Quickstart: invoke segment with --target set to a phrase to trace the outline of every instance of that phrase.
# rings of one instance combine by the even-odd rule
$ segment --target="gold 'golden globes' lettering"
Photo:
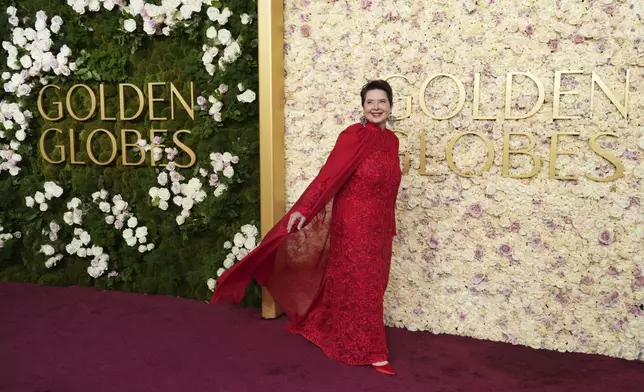
[[[57,161],[55,161],[46,153],[45,148],[45,139],[50,131],[57,132],[62,134],[62,130],[55,128],[49,128],[43,132],[39,140],[39,148],[44,160],[52,164],[59,164],[65,161],[66,158],[64,145],[55,145],[55,148],[59,150],[61,158]]]
[[[145,102],[143,92],[135,85],[127,83],[119,84],[119,99],[120,119],[124,121],[130,121],[138,118],[143,111]],[[133,116],[125,118],[126,111],[125,104],[125,88],[127,87],[133,89],[137,94],[139,101],[139,107],[137,111]]]
[[[121,129],[121,138],[122,160],[122,164],[125,166],[137,166],[141,164],[145,161],[146,155],[146,151],[142,147],[138,145],[137,141],[141,138],[141,134],[138,130],[132,129]],[[139,161],[135,163],[128,162],[127,157],[127,151],[128,147],[134,147],[139,150],[140,156]],[[136,141],[133,143],[127,143],[127,134],[134,133],[136,136]]]
[[[603,149],[597,144],[597,139],[603,136],[618,137],[615,133],[602,132],[604,133],[599,133],[592,136],[589,141],[589,145],[592,151],[596,153],[608,161],[615,166],[615,171],[614,175],[604,178],[598,178],[587,174],[586,177],[591,180],[599,182],[607,182],[614,181],[620,178],[624,175],[624,166],[620,160],[614,155],[609,151]]]
[[[432,119],[443,120],[449,119],[457,115],[462,109],[464,107],[466,94],[465,93],[465,88],[463,82],[459,79],[452,75],[444,73],[439,73],[425,80],[421,87],[419,91],[419,101],[421,108],[426,115]],[[425,94],[428,87],[432,81],[439,77],[446,77],[452,80],[456,83],[459,90],[459,99],[456,108],[450,113],[443,117],[438,117],[433,115],[429,110],[426,103]]]
[[[454,75],[443,73],[437,73],[427,78],[421,85],[417,96],[421,110],[426,116],[434,120],[447,120],[453,118],[463,109],[466,95],[463,81]],[[514,71],[506,73],[504,116],[504,120],[512,120],[525,119],[533,116],[540,111],[545,102],[545,87],[543,81],[531,73],[525,72]],[[444,76],[455,82],[459,91],[459,99],[455,109],[450,113],[441,117],[433,115],[429,110],[425,96],[426,91],[433,80]],[[534,107],[529,112],[522,114],[512,114],[512,96],[514,89],[514,77],[520,75],[531,79],[538,88],[538,97]],[[626,69],[623,104],[614,92],[600,77],[596,72],[591,72],[590,95],[590,117],[594,116],[595,86],[599,87],[624,118],[628,119],[629,103],[630,69]],[[563,75],[580,75],[589,73],[577,70],[556,71],[554,77],[554,86],[552,100],[552,119],[557,120],[567,120],[580,118],[579,117],[562,114],[561,99],[562,95],[580,95],[581,91],[575,90],[562,91],[561,80]],[[472,109],[472,120],[502,120],[502,118],[489,114],[483,116],[480,112],[480,99],[482,91],[480,73],[474,73],[474,79]],[[404,96],[406,103],[406,109],[404,115],[396,116],[399,120],[410,117],[413,100],[412,96]],[[388,80],[401,79],[413,86],[409,77],[399,74],[385,76],[381,79]]]
[[[451,138],[446,150],[446,160],[451,171],[463,177],[470,177],[479,176],[489,170],[493,163],[495,152],[492,142],[483,135],[472,132],[464,132]],[[532,134],[525,132],[509,132],[504,135],[503,146],[502,177],[521,179],[533,178],[538,175],[542,168],[543,159],[534,152],[536,145],[536,138]],[[458,140],[467,135],[477,136],[486,143],[488,157],[484,166],[478,173],[464,173],[454,165],[454,147]],[[599,182],[608,182],[616,180],[624,176],[624,165],[613,153],[600,147],[596,141],[601,137],[619,137],[613,133],[603,132],[591,136],[588,143],[590,149],[598,155],[611,163],[615,168],[615,173],[611,176],[604,178],[595,177],[589,174],[584,176],[588,179]],[[570,152],[559,151],[559,137],[564,136],[575,136],[579,133],[558,132],[550,136],[551,142],[549,153],[550,166],[548,175],[551,179],[562,180],[576,180],[574,176],[561,176],[556,174],[556,157],[562,155],[576,155]],[[528,172],[521,174],[510,174],[510,155],[526,155],[532,158],[533,163]],[[436,176],[441,174],[428,172],[426,162],[428,147],[426,133],[421,131],[419,140],[420,144],[419,164],[418,175],[425,176]],[[400,154],[403,158],[403,167],[402,171],[404,175],[409,174],[410,168],[409,134],[395,129],[394,133],[398,135],[401,140]],[[529,141],[528,146],[520,149],[511,149],[510,144],[511,138],[518,137],[527,137]]]
[[[85,121],[92,117],[96,109],[97,100],[95,95],[93,91],[89,86],[83,84],[79,84],[71,87],[68,91],[66,97],[66,107],[67,111],[74,120],[81,121]],[[79,117],[74,111],[72,104],[72,93],[78,88],[83,88],[89,93],[90,97],[90,109],[88,113],[85,117]]]
[[[157,120],[158,121],[167,120],[167,117],[156,117],[154,113],[154,102],[164,102],[164,97],[154,97],[154,86],[163,86],[166,84],[162,82],[152,82],[147,84],[148,90],[148,105],[149,109],[148,111],[149,115],[149,119],[153,121]]]
[[[194,82],[189,82],[190,98],[186,98],[172,82],[149,82],[142,88],[130,83],[118,83],[118,116],[114,113],[107,113],[106,84],[100,83],[96,92],[84,84],[77,84],[70,87],[65,94],[65,102],[51,99],[50,90],[60,91],[61,87],[54,85],[43,86],[39,92],[37,106],[42,117],[49,121],[58,121],[64,118],[66,113],[74,120],[84,122],[96,117],[103,121],[133,121],[138,119],[148,104],[148,115],[151,120],[167,120],[167,117],[176,118],[175,110],[182,107],[191,119],[195,119],[194,107],[195,103]],[[90,161],[98,165],[104,166],[114,162],[119,150],[119,145],[115,133],[120,132],[120,145],[121,161],[124,166],[137,166],[146,161],[146,152],[137,142],[142,139],[142,133],[136,129],[111,130],[103,127],[91,130],[83,144]],[[84,165],[88,163],[78,159],[76,131],[71,127],[66,136],[67,142],[54,147],[59,150],[61,158],[55,162],[47,152],[45,142],[52,132],[63,133],[62,129],[50,128],[41,134],[39,146],[40,152],[46,162],[57,164],[65,162],[67,156],[72,165]],[[189,155],[189,164],[183,165],[177,164],[177,167],[190,167],[196,163],[196,156],[193,150],[179,139],[180,135],[191,132],[184,129],[173,133],[173,139],[177,147]],[[109,138],[111,150],[108,159],[103,158],[92,141],[103,133]],[[83,89],[90,99],[86,114],[73,105],[77,94],[81,93]],[[162,117],[155,114],[155,104],[168,101],[164,97],[168,96],[171,115]],[[154,142],[157,133],[169,133],[168,129],[150,129],[147,133],[150,137],[152,149],[166,146]],[[141,155],[137,162],[128,162],[127,151],[136,147]],[[133,95],[138,101],[138,109],[135,101],[136,112],[127,114],[128,98]],[[137,136],[136,143],[128,143],[128,137]],[[46,111],[55,108],[56,114],[50,117]],[[163,85],[167,88],[165,96],[159,90]],[[151,166],[157,166],[152,153]],[[144,94],[145,90],[148,94],[147,100]]]
[[[494,120],[496,117],[486,117],[479,114],[480,98],[480,73],[475,73],[474,87],[473,104],[473,120]]]
[[[494,159],[494,148],[490,140],[484,136],[475,132],[464,132],[456,135],[451,139],[447,146],[446,154],[446,158],[448,165],[452,171],[463,177],[473,177],[477,175],[480,175],[490,169],[493,163]],[[455,144],[463,137],[468,135],[475,136],[483,140],[486,145],[487,149],[487,160],[483,168],[480,173],[469,174],[461,172],[456,166],[454,162],[453,156],[453,152]]]
[[[69,137],[70,155],[70,159],[72,164],[84,165],[87,163],[85,162],[76,160],[75,138],[75,134],[74,129],[69,129]]]
[[[174,120],[175,118],[174,101],[174,97],[176,97],[184,108],[193,121],[194,119],[194,109],[195,105],[194,98],[194,86],[193,82],[190,82],[190,93],[191,103],[189,106],[172,82],[170,84],[171,94],[170,98],[171,110],[171,119]],[[411,106],[410,109],[411,112]]]
[[[577,155],[573,152],[558,151],[558,144],[560,136],[578,136],[580,133],[570,132],[555,132],[551,137],[550,155],[549,158],[549,175],[551,179],[566,180],[574,180],[577,178],[573,176],[558,176],[556,173],[556,160],[558,156],[563,155]]]
[[[532,134],[524,132],[509,132],[504,135],[502,170],[503,177],[516,178],[516,179],[525,178],[530,178],[538,174],[541,168],[541,159],[532,151],[536,145],[536,139]],[[516,155],[516,154],[527,155],[533,159],[533,169],[529,172],[525,174],[511,175],[509,173],[509,160],[511,154]],[[529,141],[529,145],[525,149],[515,150],[510,149],[510,138],[515,135],[528,137]]]
[[[406,102],[405,113],[402,115],[396,115],[396,120],[400,120],[405,119],[410,117],[412,113],[412,96],[405,96],[405,104]],[[383,80],[389,81],[388,80],[396,78],[401,78],[408,82],[409,84],[409,78],[403,75],[392,75],[387,77]]]
[[[624,103],[623,105],[620,103],[615,95],[599,77],[595,72],[592,72],[591,91],[590,109],[592,118],[593,113],[594,101],[595,84],[597,84],[619,111],[626,120],[628,118],[629,96],[629,91],[630,71],[628,68],[626,71],[626,77],[624,91]]]
[[[98,165],[104,166],[110,164],[115,159],[118,149],[117,145],[117,141],[114,135],[110,132],[108,130],[99,128],[92,131],[89,135],[86,142],[86,150],[90,160]],[[104,162],[100,162],[95,156],[92,149],[92,143],[94,135],[99,132],[101,132],[107,135],[110,140],[111,150],[111,155],[109,159]]]
[[[107,117],[105,110],[106,105],[105,102],[105,96],[104,85],[102,82],[99,86],[99,96],[100,104],[99,102],[100,110],[100,119],[103,121],[115,121],[116,117],[110,118],[112,117]]]
[[[553,119],[577,119],[581,117],[577,116],[565,116],[560,114],[560,97],[563,95],[576,95],[580,94],[579,91],[561,91],[561,76],[564,74],[582,74],[584,71],[556,71],[555,74],[554,92],[553,103]]]
[[[545,89],[543,83],[538,79],[529,73],[521,72],[510,72],[507,74],[506,85],[505,114],[505,119],[510,119],[514,120],[521,119],[525,119],[530,117],[537,113],[545,101]],[[537,102],[531,111],[523,115],[511,116],[511,110],[513,81],[515,75],[521,75],[529,78],[538,86],[538,97]]]
[[[420,149],[420,159],[419,174],[423,176],[427,176],[432,175],[426,171],[427,148],[426,137],[426,136],[425,132],[421,132]]]
[[[53,85],[45,85],[40,91],[38,96],[37,105],[39,112],[43,118],[49,121],[57,121],[63,118],[63,111],[62,102],[58,101],[52,103],[57,106],[57,117],[49,117],[44,110],[42,100],[43,100],[43,96],[46,90],[50,88],[54,88],[60,91],[60,87],[52,84]]]
[[[175,166],[179,168],[185,168],[190,167],[194,165],[196,161],[196,156],[193,150],[189,148],[189,147],[179,140],[178,136],[184,133],[191,134],[190,130],[179,130],[173,134],[173,141],[178,147],[189,155],[190,159],[189,163],[185,165],[182,165],[175,161]]]

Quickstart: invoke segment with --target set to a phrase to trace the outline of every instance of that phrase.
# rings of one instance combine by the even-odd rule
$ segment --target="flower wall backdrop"
[[[153,1],[133,0],[45,0],[3,1],[0,19],[0,86],[0,272],[0,279],[56,285],[78,284],[106,288],[208,299],[216,277],[256,246],[259,212],[258,121],[256,90],[258,85],[256,1],[166,0]],[[250,287],[248,300],[255,303],[259,294],[258,287]]]
[[[360,118],[359,90],[366,80],[401,75],[390,80],[394,88],[394,115],[405,118],[408,97],[412,97],[411,115],[394,124],[412,166],[404,177],[397,206],[398,227],[390,282],[385,301],[387,325],[515,343],[538,348],[597,353],[631,359],[644,359],[644,42],[644,1],[626,0],[537,2],[513,0],[451,1],[364,0],[351,2],[296,0],[286,3],[286,87],[287,201],[293,203],[321,167],[341,130]],[[482,134],[494,150],[492,165],[484,174],[467,177],[458,175],[446,163],[449,140],[463,131]],[[419,93],[425,80],[437,73],[450,74],[463,83],[465,104],[455,116],[445,120],[431,119],[422,109]],[[542,83],[545,103],[532,117],[518,120],[504,119],[507,72],[526,72]],[[512,131],[534,135],[534,154],[541,159],[541,169],[532,178],[518,179],[502,176],[504,137]],[[430,115],[444,118],[458,107],[459,90],[457,82],[442,76],[432,81],[423,95]],[[487,146],[480,137],[464,136],[454,146],[453,159],[456,170],[466,173],[481,171],[487,159]],[[512,115],[526,113],[539,101],[537,83],[523,75],[514,76],[510,107]],[[597,138],[597,146],[613,154],[624,168],[620,179],[605,182],[591,181],[586,175],[607,179],[619,170],[591,149],[591,138],[602,131],[617,135]],[[617,102],[623,105],[627,71],[629,79],[628,119],[596,84],[591,112],[592,71],[613,93]],[[556,71],[579,71],[584,74],[562,74],[559,91],[577,90],[579,95],[561,95],[560,113],[579,119],[553,119]],[[579,133],[573,136],[559,136],[558,150],[576,153],[557,157],[554,168],[558,176],[575,176],[576,180],[550,179],[552,135],[558,132]],[[509,174],[529,173],[535,166],[532,157],[513,154],[509,160]],[[474,87],[477,72],[480,78],[479,115],[492,119],[474,120]],[[529,135],[510,138],[511,149],[528,148]],[[426,159],[421,168],[421,134],[426,138]]]

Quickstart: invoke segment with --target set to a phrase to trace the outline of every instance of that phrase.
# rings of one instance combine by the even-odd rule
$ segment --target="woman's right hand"
[[[290,233],[294,225],[297,224],[296,228],[298,229],[296,230],[301,230],[306,220],[306,219],[303,214],[297,211],[295,211],[290,215],[287,227],[287,232]],[[299,223],[297,223],[298,221],[299,219]]]

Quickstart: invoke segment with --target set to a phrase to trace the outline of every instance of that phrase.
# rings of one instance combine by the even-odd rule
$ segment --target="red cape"
[[[265,236],[257,247],[218,278],[211,302],[233,304],[242,301],[247,286],[253,278],[261,285],[267,288],[275,300],[294,324],[304,318],[318,294],[324,282],[326,264],[329,242],[329,230],[331,219],[333,198],[354,171],[363,158],[371,151],[375,137],[381,130],[374,124],[363,125],[359,123],[350,126],[340,134],[333,149],[321,170],[292,208],[285,215]],[[290,213],[300,211],[307,219],[302,230],[290,233],[286,230]]]

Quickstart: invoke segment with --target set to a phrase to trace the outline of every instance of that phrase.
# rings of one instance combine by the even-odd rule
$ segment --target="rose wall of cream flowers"
[[[546,2],[511,0],[459,1],[437,0],[429,2],[392,0],[332,1],[293,0],[285,3],[286,43],[286,122],[287,202],[292,204],[316,175],[342,129],[360,119],[359,89],[368,80],[399,74],[410,79],[392,79],[396,116],[405,114],[405,96],[412,96],[412,116],[394,124],[401,134],[401,148],[410,151],[411,169],[403,178],[397,205],[398,226],[389,287],[385,300],[386,325],[507,342],[539,348],[602,354],[630,359],[644,359],[644,43],[644,1],[566,1]],[[485,134],[494,147],[494,163],[485,175],[465,178],[448,169],[445,150],[450,139],[461,131]],[[424,81],[435,73],[448,73],[462,80],[467,94],[464,108],[450,120],[433,120],[420,109],[418,93]],[[545,103],[533,117],[521,120],[503,120],[506,74],[514,71],[529,72],[545,84]],[[536,137],[534,153],[542,159],[542,168],[535,177],[521,180],[502,177],[503,138],[507,132],[528,132]],[[428,109],[438,117],[455,109],[459,94],[455,83],[445,78],[434,80],[425,93]],[[482,140],[467,136],[454,146],[455,166],[466,173],[481,170],[487,154]],[[630,101],[626,120],[597,86],[592,118],[590,112],[591,71],[597,73],[623,104],[626,69],[630,70]],[[615,173],[614,166],[589,149],[589,137],[601,132],[614,132],[618,137],[601,137],[598,144],[618,157],[624,167],[624,177],[612,182],[593,182],[584,176],[607,177]],[[514,82],[513,113],[527,113],[537,100],[537,88],[531,80],[519,76]],[[557,175],[577,176],[576,182],[548,178],[550,137],[554,132],[578,132],[579,136],[562,136],[558,150],[575,152],[576,156],[559,156],[556,161]],[[552,120],[555,71],[582,70],[584,74],[562,76],[561,91],[578,90],[580,95],[562,95],[562,114],[582,116],[575,120]],[[474,74],[481,73],[480,114],[496,120],[474,120],[473,107]],[[527,173],[532,167],[532,160],[524,155],[510,158],[510,173]],[[438,175],[419,175],[420,133],[427,134],[427,171]],[[527,138],[512,138],[513,149],[526,145]]]

